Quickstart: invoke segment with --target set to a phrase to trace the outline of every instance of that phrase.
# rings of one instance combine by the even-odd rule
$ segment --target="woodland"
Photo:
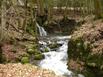
[[[101,0],[0,0],[0,77],[103,77],[103,25],[103,1]]]

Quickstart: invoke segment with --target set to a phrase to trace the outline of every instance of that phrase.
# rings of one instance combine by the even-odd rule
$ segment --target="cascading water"
[[[68,70],[67,62],[68,60],[67,50],[68,48],[68,41],[70,37],[71,39],[71,36],[57,36],[59,37],[56,36],[54,37],[47,37],[49,38],[46,37],[44,42],[44,39],[40,40],[39,43],[41,47],[40,46],[41,51],[44,51],[45,49],[45,48],[49,50],[49,52],[44,52],[42,53],[45,55],[45,59],[41,60],[38,65],[43,68],[48,69],[49,69],[55,72],[56,75],[59,75],[69,77],[75,77],[73,76],[72,76],[72,72]],[[38,23],[37,26],[40,32],[40,36],[46,36],[47,34],[43,27],[40,27]],[[55,48],[57,49],[53,49],[49,47],[50,44],[54,44],[54,43],[59,45],[59,46]],[[80,74],[78,74],[78,77],[85,77]]]
[[[43,27],[39,26],[39,24],[37,22],[36,25],[38,27],[40,36],[47,36],[47,33]]]
[[[68,42],[68,37],[63,38],[61,37],[55,39],[57,39],[57,42],[55,43],[60,44],[62,45],[59,47],[54,51],[50,49],[50,51],[42,54],[46,55],[45,56],[45,59],[41,61],[39,65],[40,67],[53,70],[57,75],[63,75],[70,76],[72,72],[67,69],[67,64],[66,66],[68,57],[67,53],[68,45],[67,46]]]

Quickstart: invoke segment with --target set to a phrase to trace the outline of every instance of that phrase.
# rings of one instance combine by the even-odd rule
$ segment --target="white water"
[[[70,76],[72,72],[67,69],[68,65],[67,67],[67,61],[68,57],[67,52],[68,47],[67,43],[68,45],[68,40],[64,40],[64,37],[63,40],[61,36],[61,40],[58,41],[57,44],[58,42],[62,44],[62,46],[61,46],[55,51],[50,51],[46,53],[42,53],[45,55],[45,59],[41,61],[39,65],[40,67],[52,70],[57,74],[55,75],[66,75]]]
[[[47,33],[43,27],[39,26],[39,24],[37,22],[36,25],[38,27],[40,36],[47,36]]]

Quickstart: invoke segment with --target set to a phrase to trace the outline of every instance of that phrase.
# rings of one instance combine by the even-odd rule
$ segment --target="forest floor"
[[[48,70],[42,69],[36,66],[28,64],[22,65],[24,64],[17,63],[15,64],[0,64],[0,77],[59,77],[61,76],[56,76],[53,72]]]

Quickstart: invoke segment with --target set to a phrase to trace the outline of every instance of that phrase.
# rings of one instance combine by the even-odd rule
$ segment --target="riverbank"
[[[103,75],[103,59],[102,61],[103,55],[102,56],[103,52],[103,23],[102,19],[98,20],[94,20],[94,18],[92,18],[88,19],[81,27],[77,27],[79,28],[71,35],[72,37],[69,42],[68,45],[68,53],[69,59],[68,64],[68,68],[77,73],[83,73],[81,74],[85,75],[85,77],[102,77]]]

